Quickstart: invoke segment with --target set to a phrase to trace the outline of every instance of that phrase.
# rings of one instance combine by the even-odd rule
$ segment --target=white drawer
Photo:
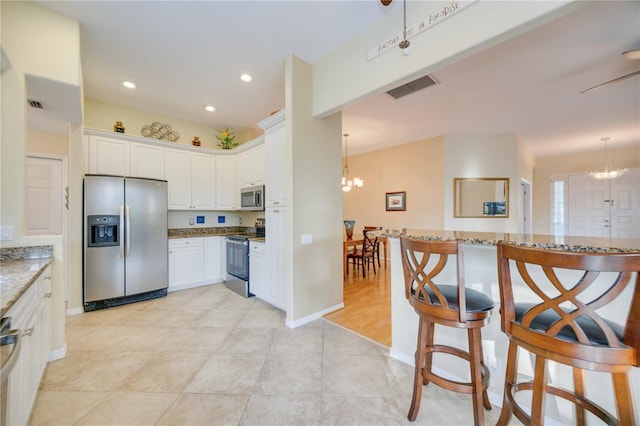
[[[203,247],[204,241],[204,237],[195,237],[193,238],[189,238],[169,239],[169,246],[168,244],[169,249],[181,248],[194,247]]]
[[[252,241],[251,240],[249,244],[250,252],[264,253],[265,251],[265,244],[261,242]]]

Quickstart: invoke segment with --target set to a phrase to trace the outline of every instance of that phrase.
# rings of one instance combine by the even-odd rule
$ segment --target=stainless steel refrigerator
[[[167,197],[167,182],[160,180],[91,175],[86,175],[84,181],[84,283],[83,288],[84,310],[88,311],[166,295],[168,286]]]

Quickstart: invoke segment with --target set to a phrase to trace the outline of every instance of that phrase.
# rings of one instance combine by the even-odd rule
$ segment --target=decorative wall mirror
[[[509,178],[454,178],[454,217],[459,218],[485,218],[490,217],[505,218],[509,217]]]

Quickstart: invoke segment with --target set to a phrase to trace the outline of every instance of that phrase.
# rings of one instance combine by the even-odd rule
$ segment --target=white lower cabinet
[[[269,295],[267,291],[266,278],[266,268],[265,243],[255,241],[251,241],[249,245],[250,247],[249,263],[250,279],[250,292],[254,294],[257,297],[269,303],[273,303],[269,299]]]
[[[214,236],[210,237],[201,237],[169,239],[169,284],[168,291],[175,291],[223,281],[222,253],[224,237]]]
[[[191,238],[169,239],[169,284],[168,291],[192,287],[203,281],[204,275],[204,262],[203,237]]]
[[[16,302],[5,315],[12,318],[12,329],[20,329],[20,346],[17,361],[8,377],[7,392],[7,425],[27,425],[37,394],[41,379],[49,357],[51,337],[51,267],[50,265]]]

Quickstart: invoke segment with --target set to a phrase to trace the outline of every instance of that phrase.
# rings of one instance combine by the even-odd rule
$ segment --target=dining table
[[[344,265],[343,272],[345,279],[348,274],[348,260],[347,256],[349,247],[353,247],[362,246],[364,243],[364,234],[354,234],[350,237],[345,235],[343,237],[343,261]],[[378,238],[378,242],[383,243],[384,260],[385,258],[384,265],[385,269],[387,268],[386,261],[388,258],[387,253],[387,238],[383,236]]]

